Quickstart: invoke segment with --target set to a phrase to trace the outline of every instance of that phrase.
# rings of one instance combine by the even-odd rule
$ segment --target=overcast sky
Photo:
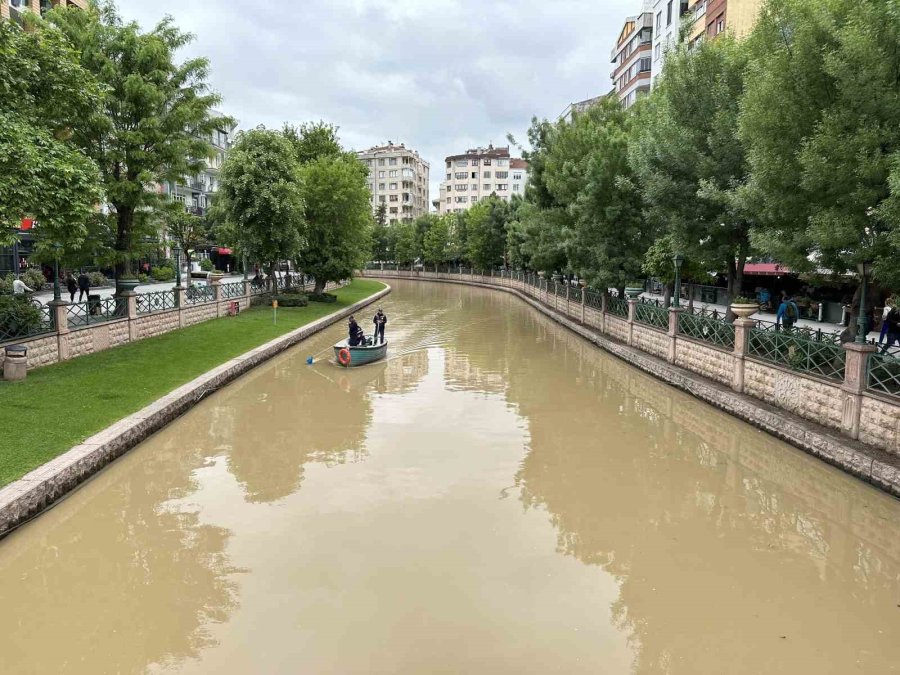
[[[643,0],[245,0],[118,0],[123,17],[149,27],[169,13],[181,28],[197,36],[185,55],[203,55],[211,59],[211,85],[225,98],[221,109],[238,119],[242,128],[322,119],[339,125],[342,142],[347,148],[362,149],[391,140],[415,149],[431,164],[431,200],[443,175],[443,157],[480,145],[505,145],[508,132],[521,143],[533,115],[555,119],[569,103],[605,93],[611,88],[609,55],[625,17],[638,12]]]

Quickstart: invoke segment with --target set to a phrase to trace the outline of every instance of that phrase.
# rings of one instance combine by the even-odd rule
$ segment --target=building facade
[[[572,103],[559,115],[558,120],[571,122],[577,114],[584,112],[590,108],[600,103],[604,100],[611,96],[615,96],[615,92],[604,94],[581,101]]]
[[[160,186],[161,191],[168,195],[171,200],[183,204],[187,211],[199,216],[205,216],[219,187],[219,173],[233,141],[234,126],[230,124],[223,124],[207,139],[211,146],[211,155],[205,159],[206,167],[195,176],[186,176],[182,181],[175,183],[165,183]],[[225,118],[221,112],[215,110],[210,112],[214,118]]]
[[[445,159],[445,180],[441,182],[438,204],[440,214],[463,212],[480,201],[492,195],[509,202],[513,195],[523,196],[528,179],[528,162],[519,158],[511,158],[508,147],[495,148],[491,144],[486,148],[476,148],[467,150],[465,154],[450,156]]]
[[[359,158],[368,166],[369,171],[368,182],[371,198],[373,213],[377,213],[381,204],[385,204],[387,223],[412,220],[427,213],[429,209],[429,187],[430,165],[415,151],[406,147],[403,143],[396,145],[389,141],[386,145],[373,147],[358,153]]]
[[[645,95],[650,91],[652,61],[654,16],[652,12],[653,0],[644,0],[643,11],[639,14],[626,19],[614,49],[611,54],[613,69],[611,75],[616,96],[625,108],[632,106],[637,99]]]
[[[662,72],[664,65],[667,51],[678,44],[682,17],[688,12],[688,0],[653,0],[652,12],[654,24],[653,29],[651,77],[651,87],[655,87]]]
[[[86,10],[88,4],[86,0],[0,0],[0,18],[5,19],[12,19],[16,20],[20,18],[22,13],[30,11],[37,13],[42,13],[53,7],[60,6],[71,6]]]

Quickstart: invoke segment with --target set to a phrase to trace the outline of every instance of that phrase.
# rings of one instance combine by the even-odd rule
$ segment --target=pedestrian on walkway
[[[12,286],[14,295],[23,295],[27,292],[32,293],[35,291],[29,287],[20,279],[16,278],[13,282]]]
[[[776,325],[782,325],[785,332],[790,332],[793,326],[799,318],[799,309],[790,294],[785,293],[776,315]]]
[[[66,286],[70,296],[70,303],[74,303],[74,297],[77,290],[77,283],[71,272],[68,272],[66,278]]]
[[[887,354],[889,349],[896,344],[900,346],[900,309],[895,304],[888,312],[883,321],[882,327],[879,339],[879,346],[884,342],[881,352],[883,354]]]
[[[89,297],[89,292],[91,284],[89,276],[82,270],[77,280],[77,284],[79,292],[79,302],[82,302],[86,295]]]

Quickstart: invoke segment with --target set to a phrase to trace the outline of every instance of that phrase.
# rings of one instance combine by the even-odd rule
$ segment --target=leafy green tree
[[[729,293],[737,295],[742,284],[744,265],[750,253],[750,231],[756,215],[743,190],[750,172],[743,145],[737,135],[746,64],[746,50],[732,38],[724,36],[690,50],[681,47],[669,53],[661,80],[646,106],[639,113],[635,128],[639,130],[632,145],[631,164],[644,200],[647,225],[658,236],[671,234],[673,243],[684,256],[710,270],[727,272]]]
[[[380,203],[377,208],[375,213],[372,236],[372,256],[373,260],[384,261],[390,259],[390,252],[392,249],[389,241],[390,237],[389,229],[387,225],[386,208],[386,203]]]
[[[192,58],[178,64],[175,53],[188,45],[192,37],[178,29],[168,17],[148,32],[143,32],[136,22],[124,22],[112,2],[104,2],[85,11],[55,10],[48,13],[47,20],[61,29],[80,55],[82,66],[96,77],[103,87],[100,113],[84,117],[73,128],[73,140],[100,168],[104,190],[115,226],[112,247],[119,280],[133,277],[132,261],[137,245],[145,238],[156,238],[157,215],[165,198],[153,185],[154,181],[178,181],[201,170],[211,149],[207,139],[219,123],[212,117],[212,109],[221,98],[207,89],[208,63],[205,58]]]
[[[450,225],[447,218],[436,216],[424,236],[423,246],[424,260],[429,263],[434,264],[438,264],[446,262],[449,258],[450,230]]]
[[[0,25],[0,179],[0,245],[11,245],[16,237],[14,229],[24,217],[37,219],[39,226],[36,250],[39,255],[47,256],[60,254],[69,256],[87,241],[91,224],[95,221],[94,206],[101,199],[99,171],[96,164],[68,139],[99,106],[100,90],[96,81],[79,63],[78,56],[59,31],[52,30],[24,30],[8,20]],[[49,248],[55,244],[63,246],[58,252]]]
[[[338,127],[323,121],[306,123],[296,126],[285,124],[283,131],[284,135],[293,145],[297,154],[297,159],[300,164],[306,164],[320,158],[328,156],[336,157],[344,153],[338,137]]]
[[[395,257],[397,262],[403,264],[409,264],[422,257],[423,253],[420,242],[417,236],[417,229],[413,222],[407,221],[401,221],[391,225],[390,228],[394,233],[395,237]]]
[[[900,221],[895,205],[898,198],[896,174],[900,165],[900,50],[900,16],[896,2],[881,0],[772,0],[765,8],[749,42],[750,67],[739,132],[748,147],[752,176],[750,192],[762,215],[754,232],[756,244],[797,269],[824,268],[840,273],[853,270],[858,262],[874,259],[876,277],[887,284],[899,284],[897,237]]]
[[[180,204],[174,204],[167,214],[166,223],[166,228],[170,239],[182,249],[187,270],[187,285],[191,286],[191,262],[192,252],[207,240],[207,233],[203,219],[186,211]]]
[[[504,264],[505,260],[507,233],[506,235],[506,225],[509,209],[507,203],[496,197],[489,197],[479,202],[466,211],[465,217],[467,230],[468,257],[474,267],[483,270],[488,270]]]
[[[264,263],[273,279],[277,262],[295,258],[301,250],[306,232],[304,213],[305,206],[295,149],[281,132],[260,127],[253,130],[239,133],[221,170],[220,187],[215,207],[224,217],[224,224],[219,232],[224,239],[246,253],[252,259]]]
[[[346,153],[338,156],[323,156],[302,166],[299,173],[306,205],[305,214],[307,225],[303,245],[297,258],[299,268],[315,277],[315,294],[323,293],[327,282],[348,278],[368,260],[371,249],[371,237],[372,217],[367,184],[368,170],[354,154]]]
[[[650,246],[645,255],[642,269],[647,276],[660,280],[664,285],[664,305],[668,307],[674,287],[675,277],[674,257],[679,251],[672,234],[666,234],[656,239]],[[690,285],[691,280],[701,280],[705,273],[704,268],[695,261],[686,258],[682,263],[681,276],[681,282]],[[689,304],[693,304],[691,293]]]

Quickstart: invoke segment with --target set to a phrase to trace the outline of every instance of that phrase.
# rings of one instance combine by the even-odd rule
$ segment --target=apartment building
[[[616,95],[623,106],[628,109],[637,99],[647,94],[651,87],[651,78],[654,16],[652,10],[654,0],[644,0],[642,12],[625,20],[616,45],[611,54],[611,58],[614,68],[611,74]]]
[[[612,92],[569,104],[563,112],[558,117],[558,121],[563,121],[571,122],[577,114],[581,113],[598,104],[610,96],[614,96],[616,92]]]
[[[528,162],[519,158],[511,158],[508,146],[496,148],[490,145],[486,148],[481,147],[467,150],[465,154],[450,156],[445,159],[445,180],[441,182],[438,206],[440,214],[463,212],[480,201],[492,195],[509,202],[513,195],[523,195],[528,181]]]
[[[414,219],[429,212],[429,185],[430,165],[415,151],[406,147],[403,143],[396,145],[390,140],[386,145],[373,147],[367,150],[358,152],[359,157],[369,168],[368,184],[371,195],[373,213],[377,212],[381,203],[386,205],[387,222],[391,223]]]
[[[234,125],[222,123],[207,139],[211,146],[211,152],[209,157],[205,158],[206,167],[195,176],[188,176],[176,183],[167,183],[160,186],[161,191],[169,196],[171,200],[183,204],[187,211],[199,216],[205,216],[219,187],[219,177],[220,171],[233,140]],[[223,113],[215,110],[211,111],[212,117],[225,119]]]
[[[763,4],[763,0],[688,0],[687,16],[692,23],[687,38],[688,44],[692,46],[705,39],[713,39],[727,30],[739,39],[746,37],[753,28],[757,20]]]
[[[652,49],[651,80],[651,87],[655,87],[663,69],[667,51],[678,44],[682,17],[688,13],[689,4],[688,0],[653,0],[652,12],[654,19]]]
[[[86,9],[88,5],[87,0],[0,0],[0,19],[10,19],[17,20],[21,18],[21,13],[29,11],[41,14],[53,7],[60,6],[73,6],[82,9]]]

